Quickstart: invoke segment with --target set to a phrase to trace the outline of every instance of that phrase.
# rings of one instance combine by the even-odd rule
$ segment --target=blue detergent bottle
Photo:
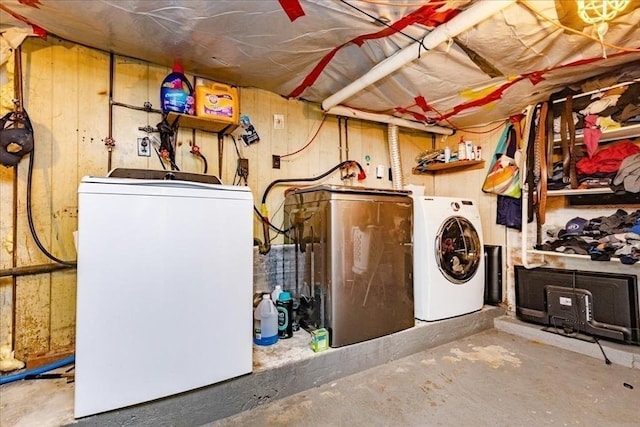
[[[161,102],[161,108],[163,113],[173,112],[192,115],[195,113],[195,103],[193,87],[183,73],[183,68],[180,63],[175,62],[172,69],[172,73],[166,76],[162,83],[160,92]]]

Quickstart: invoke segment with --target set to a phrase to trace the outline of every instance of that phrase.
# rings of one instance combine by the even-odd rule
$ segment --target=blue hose
[[[0,385],[1,385],[15,381],[22,380],[28,375],[37,375],[57,368],[71,364],[75,362],[75,357],[76,356],[72,355],[49,364],[14,374],[9,375],[5,376],[0,376]]]

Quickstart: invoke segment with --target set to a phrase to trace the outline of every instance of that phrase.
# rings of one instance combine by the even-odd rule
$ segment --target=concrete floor
[[[73,420],[73,384],[60,379],[18,381],[0,387],[0,426],[130,426],[342,426],[428,426],[433,425],[516,426],[549,425],[640,426],[640,347],[600,341],[612,364],[607,366],[597,345],[541,331],[539,326],[520,322],[504,314],[502,309],[486,307],[482,311],[439,322],[418,322],[415,328],[366,342],[318,353],[309,350],[307,332],[301,331],[274,346],[257,348],[254,352],[254,373],[172,397],[77,420]]]
[[[213,423],[208,427],[257,426],[508,426],[575,425],[598,426],[640,426],[640,370],[612,364],[607,366],[603,360],[568,351],[493,329],[364,371]]]
[[[254,346],[253,361],[253,373],[169,397],[74,420],[73,415],[73,384],[65,384],[63,380],[30,380],[11,383],[0,387],[0,425],[53,426],[72,424],[76,427],[94,426],[99,427],[131,426],[197,426],[237,414],[244,411],[391,361],[492,328],[495,318],[504,315],[504,309],[486,305],[482,310],[462,316],[435,322],[416,321],[415,327],[367,341],[315,353],[309,348],[310,334],[303,330],[297,331],[292,339],[282,340],[275,345],[267,347]],[[56,400],[48,399],[52,395],[56,395]]]

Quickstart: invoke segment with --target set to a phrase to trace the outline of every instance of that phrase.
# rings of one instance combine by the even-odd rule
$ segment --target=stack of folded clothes
[[[609,216],[602,216],[590,219],[575,217],[568,221],[564,229],[556,228],[549,228],[546,233],[551,239],[542,244],[535,245],[535,249],[573,254],[588,255],[595,261],[608,261],[612,258],[618,258],[623,264],[634,264],[640,260],[640,210],[630,213],[619,208],[615,213]]]

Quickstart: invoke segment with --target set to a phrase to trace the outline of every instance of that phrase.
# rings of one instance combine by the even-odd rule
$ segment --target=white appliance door
[[[104,178],[84,179],[79,188],[78,270],[75,398],[75,417],[81,417],[139,403],[208,385],[250,372],[252,368],[252,197],[247,188],[168,181],[151,181]]]
[[[466,283],[474,277],[478,271],[483,251],[479,235],[472,223],[466,218],[459,216],[451,216],[444,221],[437,233],[435,245],[435,254],[438,267],[447,280],[454,284],[462,284]]]

